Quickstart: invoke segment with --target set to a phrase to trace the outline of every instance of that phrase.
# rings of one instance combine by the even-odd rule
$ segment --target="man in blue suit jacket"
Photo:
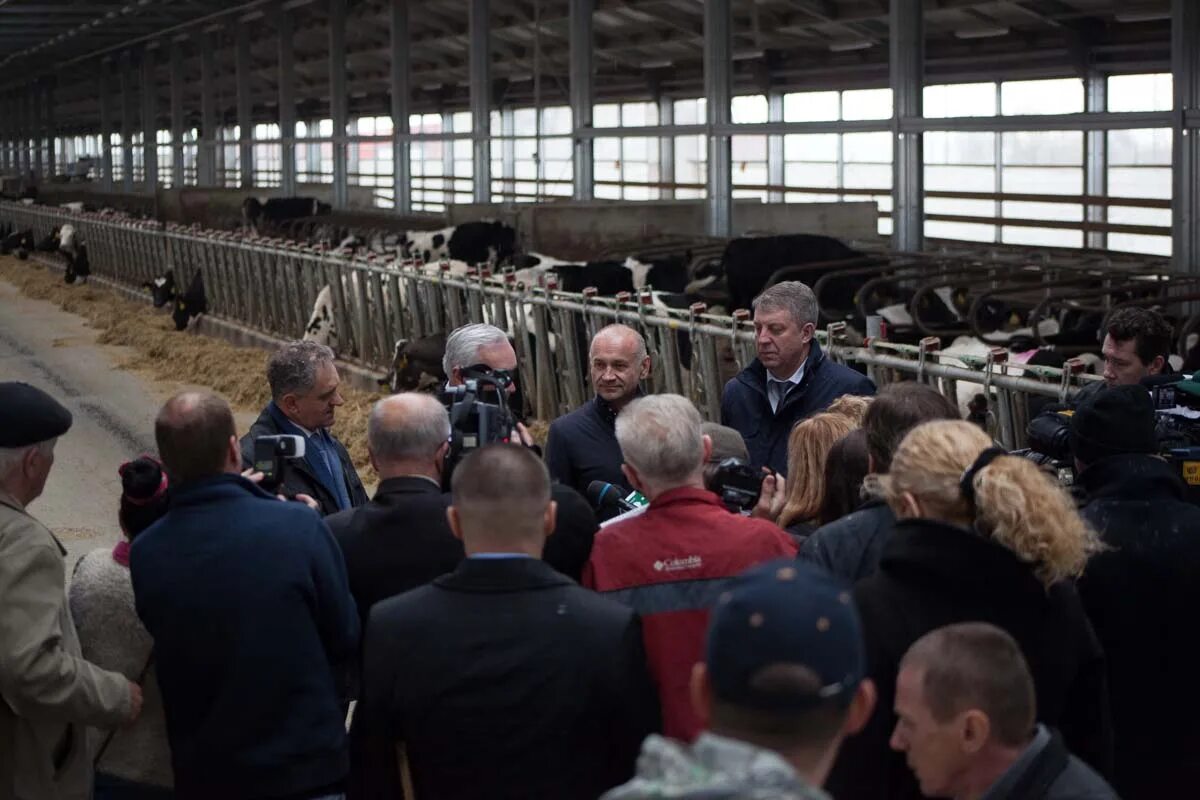
[[[762,292],[753,302],[757,358],[726,384],[722,397],[721,423],[740,432],[747,444],[753,466],[766,466],[782,476],[787,472],[789,434],[795,423],[826,408],[837,398],[847,394],[871,396],[875,394],[875,386],[869,378],[845,366],[828,360],[814,337],[819,309],[814,292],[802,282],[789,281],[776,284]]]
[[[340,795],[349,764],[337,669],[356,655],[360,624],[340,550],[317,513],[299,502],[282,502],[239,475],[241,461],[232,412],[226,402],[215,394],[191,392],[174,396],[161,410],[154,426],[160,455],[173,482],[169,513],[135,539],[130,557],[137,612],[154,641],[154,659],[164,704],[178,798],[321,798]]]

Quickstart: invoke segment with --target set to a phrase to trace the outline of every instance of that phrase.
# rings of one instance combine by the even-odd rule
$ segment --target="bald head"
[[[235,422],[231,408],[223,398],[211,392],[183,392],[172,397],[164,405],[156,418],[155,435],[161,460],[174,482],[180,484],[216,476],[230,471],[237,472],[239,465]]]
[[[644,338],[635,330],[625,325],[614,324],[602,328],[593,338],[589,352],[590,378],[597,394],[618,411],[635,396],[640,382],[649,376],[650,363]]]
[[[425,475],[434,466],[449,440],[450,426],[447,411],[434,396],[422,393],[401,393],[381,399],[374,406],[368,420],[367,435],[368,449],[376,469],[382,477],[415,472]]]
[[[551,486],[547,469],[541,460],[525,447],[507,444],[493,444],[470,453],[454,470],[452,481],[453,505],[449,513],[451,525],[469,552],[525,552],[540,557],[545,537],[554,530],[555,504],[551,500]]]

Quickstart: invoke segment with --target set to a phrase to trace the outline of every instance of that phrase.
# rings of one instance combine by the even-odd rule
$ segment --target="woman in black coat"
[[[1039,721],[1060,730],[1069,749],[1104,775],[1111,774],[1112,738],[1102,651],[1071,580],[1080,574],[1090,554],[1100,548],[1097,537],[1080,518],[1066,493],[1029,460],[991,449],[991,441],[977,426],[957,421],[938,421],[917,426],[901,442],[887,474],[868,478],[869,489],[883,495],[899,520],[884,549],[879,572],[856,585],[855,596],[862,618],[871,675],[880,693],[873,717],[864,732],[845,741],[826,787],[837,800],[875,800],[922,797],[903,756],[888,748],[896,721],[893,705],[898,663],[911,644],[933,629],[957,622],[986,621],[1003,628],[1018,641],[1034,675]]]

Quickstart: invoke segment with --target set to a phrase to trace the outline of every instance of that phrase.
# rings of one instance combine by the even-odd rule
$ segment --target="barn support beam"
[[[201,37],[200,44],[201,66],[201,116],[197,152],[197,182],[199,186],[212,187],[216,185],[216,137],[217,133],[215,87],[215,55],[216,43],[214,34],[208,34]]]
[[[35,82],[31,87],[27,96],[29,112],[29,126],[32,140],[31,149],[31,168],[36,178],[39,182],[44,178],[43,161],[43,143],[41,119],[40,86]]]
[[[658,139],[659,151],[660,179],[663,184],[671,184],[675,182],[675,142],[673,136],[660,136]],[[670,97],[660,95],[657,101],[660,125],[674,125],[674,100]],[[660,190],[660,199],[672,199],[676,196],[674,188]]]
[[[184,186],[186,181],[186,174],[184,148],[185,123],[184,110],[184,78],[182,48],[181,43],[173,43],[168,42],[163,45],[169,47],[170,121],[172,163],[171,186],[178,188]]]
[[[114,187],[112,180],[113,156],[111,146],[111,135],[113,131],[111,79],[111,62],[106,60],[99,63],[98,86],[100,113],[100,122],[101,144],[100,148],[101,168],[101,189],[105,192],[112,192]]]
[[[923,150],[921,133],[905,129],[906,121],[923,118],[923,79],[924,59],[923,8],[921,0],[890,0],[890,79],[894,101],[892,138],[893,142],[893,247],[911,252],[922,248],[923,242]]]
[[[1171,57],[1174,89],[1173,160],[1173,261],[1175,269],[1200,274],[1200,226],[1196,221],[1200,208],[1200,130],[1194,126],[1195,115],[1200,109],[1200,49],[1195,45],[1200,34],[1200,7],[1192,0],[1172,0]]]
[[[712,126],[728,126],[731,122],[732,26],[730,0],[707,0],[704,4],[704,77],[708,125],[707,142],[707,231],[709,235],[721,237],[732,235],[732,184],[731,135]]]
[[[473,200],[478,203],[490,202],[491,196],[490,165],[490,109],[492,88],[491,83],[490,46],[490,0],[470,0],[469,13],[469,76],[470,108],[472,117],[473,167]]]
[[[12,113],[9,95],[0,94],[0,169],[7,171],[11,170],[10,154]]]
[[[578,131],[591,130],[593,123],[594,89],[593,61],[594,43],[593,20],[595,0],[570,0],[569,15],[569,96],[572,115],[572,125],[577,134],[573,138],[573,197],[577,201],[591,200],[594,196],[594,142],[592,138],[579,136]]]
[[[142,51],[142,82],[141,86],[142,110],[144,182],[145,192],[154,195],[158,184],[157,137],[157,81],[155,56],[153,51]]]
[[[408,214],[412,211],[411,174],[411,156],[408,142],[404,138],[409,132],[410,99],[411,95],[409,50],[410,46],[409,0],[391,0],[390,66],[391,100],[391,113],[393,125],[393,181],[394,209],[399,214]]]
[[[17,124],[18,139],[17,156],[19,170],[23,178],[27,176],[31,169],[31,159],[29,125],[29,114],[28,97],[29,89],[25,88],[17,95],[16,104],[18,117]]]
[[[515,138],[505,138],[501,143],[501,165],[503,184],[502,191],[509,194],[515,194],[516,190],[515,177]],[[504,137],[515,137],[515,110],[510,106],[506,106],[501,109],[501,132]]]
[[[768,185],[783,186],[785,182],[784,137],[780,133],[767,137],[767,161]],[[783,93],[777,90],[772,90],[767,93],[768,109],[768,122],[781,124],[784,120],[784,98]],[[768,195],[768,202],[775,203],[784,203],[784,191],[770,191]]]
[[[121,117],[121,152],[122,174],[122,191],[132,194],[134,190],[132,137],[134,131],[135,101],[133,94],[132,55],[128,50],[121,54],[120,67]]]
[[[1108,195],[1107,178],[1107,131],[1093,130],[1085,133],[1085,194],[1094,198]],[[1105,113],[1107,109],[1107,80],[1105,75],[1095,70],[1088,70],[1084,80],[1085,88],[1085,113]],[[1103,249],[1107,247],[1107,231],[1089,231],[1084,234],[1084,245],[1091,249]],[[1089,222],[1104,223],[1107,218],[1107,207],[1103,205],[1086,205],[1084,218]]]
[[[281,139],[280,184],[284,196],[296,196],[296,114],[294,64],[294,28],[291,13],[282,2],[276,2],[274,9],[277,33],[278,91],[278,119]]]
[[[333,206],[342,210],[348,206],[348,188],[347,145],[345,139],[347,131],[346,58],[345,38],[346,0],[329,0],[329,24],[330,46],[329,60],[330,80],[330,116],[332,121],[333,147]]]
[[[51,77],[45,81],[43,96],[44,101],[45,127],[47,142],[47,160],[46,169],[48,177],[57,175],[56,163],[58,159],[56,151],[56,130],[54,81]]]
[[[238,142],[240,185],[244,188],[254,187],[253,138],[253,128],[250,81],[253,71],[250,59],[250,33],[248,24],[243,22],[235,22],[236,117],[238,128]]]

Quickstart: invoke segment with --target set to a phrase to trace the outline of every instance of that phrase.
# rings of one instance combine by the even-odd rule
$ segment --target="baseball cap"
[[[720,700],[739,706],[765,710],[804,710],[832,701],[847,705],[866,673],[866,660],[861,623],[848,584],[819,568],[791,559],[780,559],[757,566],[734,579],[728,591],[721,594],[711,616],[707,643],[706,664],[714,693]],[[763,670],[776,665],[798,665],[811,671],[820,682],[812,691],[798,692],[793,688],[782,689],[763,679]]]

